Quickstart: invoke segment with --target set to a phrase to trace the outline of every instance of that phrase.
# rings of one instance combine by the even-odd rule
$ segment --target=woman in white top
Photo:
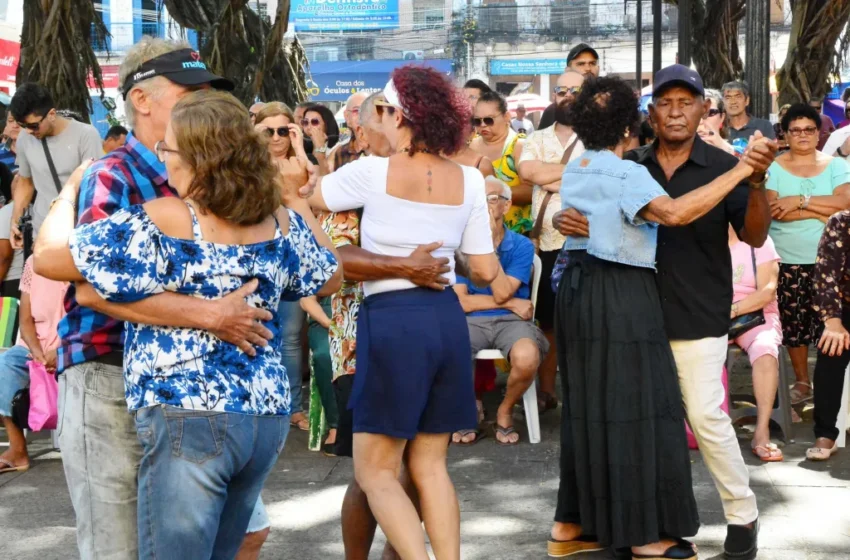
[[[349,407],[353,412],[355,478],[368,497],[371,510],[398,554],[406,559],[429,559],[417,511],[396,478],[407,447],[409,473],[420,497],[422,517],[437,559],[460,559],[459,506],[445,465],[449,434],[458,430],[477,426],[470,343],[465,315],[453,290],[435,291],[417,287],[405,279],[364,282],[365,296],[357,324],[357,371]],[[410,66],[397,69],[376,105],[381,126],[396,154],[388,158],[364,157],[321,179],[310,202],[315,208],[337,212],[363,207],[361,245],[368,251],[384,255],[407,256],[419,245],[440,239],[443,244],[433,255],[448,258],[452,266],[456,249],[468,256],[472,281],[486,285],[494,279],[500,266],[494,253],[483,177],[475,168],[459,166],[438,154],[452,155],[465,144],[464,131],[471,114],[467,103],[445,76],[431,69]],[[456,275],[451,272],[448,279],[453,285]]]

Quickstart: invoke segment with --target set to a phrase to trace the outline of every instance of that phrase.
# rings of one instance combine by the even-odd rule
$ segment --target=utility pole
[[[636,77],[635,79],[638,92],[642,91],[642,10],[642,0],[636,0]]]
[[[685,66],[690,67],[691,63],[691,0],[679,0],[678,5],[678,63]]]
[[[767,118],[771,110],[771,106],[769,90],[770,50],[770,33],[769,29],[770,19],[770,0],[748,0],[746,6],[746,36],[745,75],[750,89],[751,97],[750,109],[755,117],[762,118]]]
[[[653,22],[653,82],[656,73],[661,69],[662,29],[662,5],[661,0],[652,0]]]

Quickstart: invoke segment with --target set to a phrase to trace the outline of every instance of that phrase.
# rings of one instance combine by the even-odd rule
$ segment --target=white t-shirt
[[[848,126],[837,130],[832,133],[821,151],[826,155],[839,157],[837,151],[850,136],[850,126]],[[850,154],[845,154],[845,159],[850,160]]]
[[[11,202],[0,208],[0,239],[11,240],[11,219],[15,203]],[[0,281],[19,280],[22,275],[24,265],[23,250],[18,249],[13,251],[13,258],[5,278],[0,278]]]
[[[456,282],[454,255],[456,249],[467,255],[488,254],[494,252],[483,175],[476,169],[462,165],[464,197],[463,204],[455,206],[415,202],[386,194],[389,158],[365,157],[353,162],[322,178],[322,195],[328,208],[334,213],[363,207],[361,226],[361,245],[365,250],[381,255],[406,258],[420,245],[440,241],[444,244],[431,254],[436,258],[448,257],[451,270],[446,276],[451,285]],[[364,295],[415,288],[414,284],[405,278],[364,282]]]
[[[528,119],[523,119],[521,120],[516,118],[511,121],[511,126],[515,132],[519,132],[523,131],[526,135],[530,134],[534,131],[534,127],[532,122]]]

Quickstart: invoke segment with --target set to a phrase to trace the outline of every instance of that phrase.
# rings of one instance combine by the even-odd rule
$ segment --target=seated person
[[[499,349],[511,365],[505,397],[498,409],[494,435],[498,443],[504,445],[517,445],[520,436],[513,428],[513,408],[521,399],[533,381],[542,357],[548,350],[548,344],[542,332],[532,321],[533,309],[530,299],[530,287],[535,248],[530,240],[506,227],[503,219],[511,206],[511,188],[495,177],[488,177],[485,182],[494,245],[501,264],[499,274],[488,288],[475,287],[465,276],[458,276],[458,282],[454,288],[467,315],[473,357],[483,349]],[[454,443],[468,444],[475,443],[481,434],[478,430],[467,430],[453,434]],[[481,411],[480,398],[477,405]]]
[[[16,345],[0,355],[0,420],[4,426],[9,439],[9,448],[0,457],[0,473],[28,470],[30,465],[26,441],[22,429],[13,423],[11,417],[11,406],[14,395],[29,385],[29,369],[26,361],[31,360],[44,364],[48,371],[54,371],[56,366],[57,348],[60,342],[57,330],[59,321],[65,315],[64,298],[68,283],[50,280],[34,273],[32,267],[33,257],[26,261],[20,283],[21,299],[19,311],[20,321],[20,334]]]
[[[761,310],[765,318],[765,323],[743,333],[729,343],[737,345],[747,353],[752,366],[753,389],[757,407],[757,423],[752,442],[752,452],[765,463],[783,461],[782,451],[770,441],[770,420],[779,381],[779,348],[782,343],[782,331],[776,293],[778,282],[780,257],[775,248],[773,241],[768,237],[763,246],[755,250],[737,237],[734,228],[729,227],[729,243],[732,261],[734,297],[730,315],[732,319]]]

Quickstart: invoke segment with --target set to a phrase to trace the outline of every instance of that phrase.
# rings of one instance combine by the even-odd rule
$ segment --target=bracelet
[[[77,208],[75,202],[66,198],[59,196],[57,196],[57,197],[53,199],[50,205],[49,210],[52,210],[53,207],[57,202],[62,201],[66,202],[66,203],[71,205],[72,209],[76,212]]]
[[[802,194],[800,196],[799,209],[801,212],[804,207],[804,198]]]

